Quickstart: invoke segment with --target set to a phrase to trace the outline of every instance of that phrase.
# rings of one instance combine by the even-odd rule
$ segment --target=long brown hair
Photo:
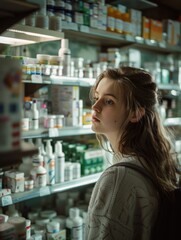
[[[122,68],[107,69],[99,75],[95,84],[91,90],[91,95],[94,96],[94,92],[102,78],[106,77],[115,81],[116,86],[119,86],[123,95],[123,102],[127,111],[127,116],[135,111],[139,111],[140,107],[145,109],[145,113],[138,122],[133,123],[127,120],[124,123],[121,127],[121,134],[119,142],[119,150],[122,155],[129,155],[137,157],[143,165],[144,163],[140,160],[143,159],[158,183],[164,191],[168,192],[176,187],[176,173],[180,173],[178,169],[177,169],[175,157],[173,154],[173,149],[172,142],[170,139],[170,133],[164,127],[157,111],[158,103],[158,97],[157,86],[152,77],[151,74],[141,69],[129,67],[120,67]],[[106,141],[104,134],[97,134],[97,137],[102,147]]]

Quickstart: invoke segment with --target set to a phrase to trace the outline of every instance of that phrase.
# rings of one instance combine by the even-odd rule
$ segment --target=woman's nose
[[[101,108],[100,103],[101,102],[97,101],[92,105],[92,109],[97,112],[101,112]]]

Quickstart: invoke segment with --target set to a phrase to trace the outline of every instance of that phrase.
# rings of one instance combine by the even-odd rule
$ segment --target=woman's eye
[[[109,105],[113,105],[115,103],[110,99],[106,99],[105,102],[105,104]]]

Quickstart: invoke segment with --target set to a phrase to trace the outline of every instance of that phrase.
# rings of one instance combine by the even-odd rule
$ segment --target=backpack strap
[[[143,168],[135,164],[127,162],[120,162],[118,163],[117,163],[111,166],[111,167],[118,166],[122,166],[130,168],[135,170],[143,175],[150,180],[159,192],[161,192],[160,186],[158,184],[151,174],[146,170]]]

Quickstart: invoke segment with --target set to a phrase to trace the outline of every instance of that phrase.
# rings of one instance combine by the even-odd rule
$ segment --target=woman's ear
[[[130,122],[134,123],[137,122],[144,116],[145,112],[145,108],[141,107],[139,108],[134,112],[133,111],[132,115],[130,119]]]

